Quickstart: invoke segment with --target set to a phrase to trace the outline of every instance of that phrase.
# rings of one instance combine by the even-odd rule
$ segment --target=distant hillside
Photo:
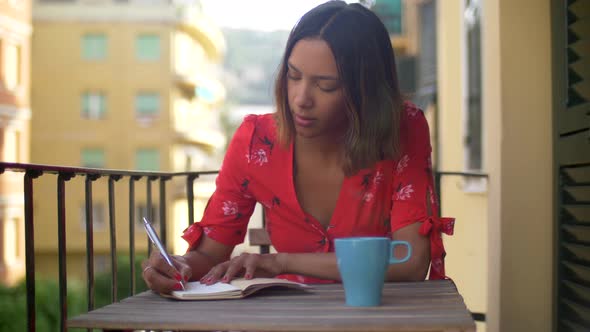
[[[289,32],[285,31],[264,32],[260,31],[232,29],[222,29],[226,39],[227,49],[224,64],[224,82],[227,92],[227,103],[235,105],[247,104],[268,105],[273,103],[272,94],[272,89],[275,76]]]

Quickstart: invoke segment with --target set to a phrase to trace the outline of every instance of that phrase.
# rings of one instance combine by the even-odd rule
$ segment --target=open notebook
[[[206,285],[202,284],[198,281],[194,282],[190,282],[186,284],[186,290],[178,291],[174,291],[169,295],[165,296],[181,300],[201,300],[224,299],[229,299],[242,298],[250,295],[262,289],[273,287],[282,287],[303,290],[308,290],[312,289],[309,285],[303,284],[281,279],[271,278],[256,278],[247,280],[242,278],[232,280],[230,283],[223,283],[219,282],[212,285]]]

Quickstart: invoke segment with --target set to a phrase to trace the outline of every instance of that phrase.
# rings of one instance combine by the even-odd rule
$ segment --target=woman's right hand
[[[153,251],[148,260],[142,261],[142,276],[148,287],[156,292],[167,294],[174,290],[182,290],[181,280],[188,281],[192,275],[192,271],[186,260],[186,258],[182,256],[171,256],[173,262],[175,266],[175,269],[167,263],[158,250]]]

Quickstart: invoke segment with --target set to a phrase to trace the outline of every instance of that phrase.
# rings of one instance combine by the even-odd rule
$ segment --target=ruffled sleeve
[[[429,279],[442,279],[446,278],[445,274],[444,263],[445,252],[442,239],[442,233],[453,235],[454,218],[439,218],[438,213],[438,200],[435,193],[431,160],[431,148],[428,124],[422,111],[412,104],[406,103],[401,122],[400,135],[402,146],[400,158],[396,162],[393,172],[393,184],[392,207],[390,215],[391,219],[391,229],[392,233],[404,227],[417,222],[423,222],[419,233],[430,238],[431,262]]]
[[[250,157],[250,149],[252,138],[256,125],[256,116],[247,116],[244,121],[236,131],[230,143],[219,173],[216,179],[216,188],[209,200],[205,209],[203,217],[200,222],[195,223],[186,229],[182,236],[189,244],[189,250],[198,244],[203,233],[209,237],[219,242],[230,246],[234,246],[244,241],[248,223],[256,203],[248,188],[249,181],[248,168]]]

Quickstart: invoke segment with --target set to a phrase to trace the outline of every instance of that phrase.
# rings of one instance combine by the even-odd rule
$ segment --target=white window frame
[[[97,120],[104,119],[106,116],[107,108],[106,104],[107,104],[106,96],[104,93],[96,91],[88,91],[83,93],[82,110],[82,117],[86,119],[93,120]],[[88,109],[84,109],[84,99],[88,97]],[[103,106],[104,112],[101,113],[101,105]]]

